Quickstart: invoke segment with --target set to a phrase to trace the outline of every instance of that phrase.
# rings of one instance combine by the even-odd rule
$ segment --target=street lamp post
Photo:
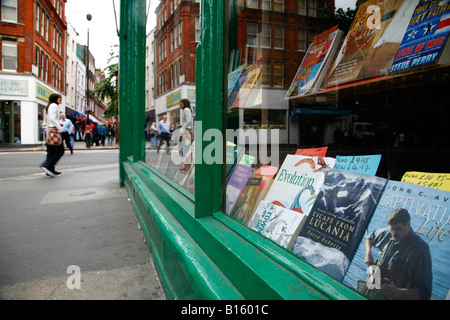
[[[89,100],[90,95],[89,90],[89,27],[87,30],[87,40],[86,61],[86,102],[85,113],[86,117],[85,124],[85,138],[86,148],[90,148],[91,142],[91,135],[89,123],[89,113],[90,109]],[[87,14],[86,18],[89,22],[92,18],[91,14]]]

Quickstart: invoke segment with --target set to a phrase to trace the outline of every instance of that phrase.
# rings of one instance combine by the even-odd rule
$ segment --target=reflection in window
[[[312,17],[316,17],[316,0],[309,0],[308,3],[308,16]]]
[[[248,24],[247,22],[247,45],[250,46],[257,46],[258,44],[258,23],[253,23],[249,22]]]
[[[298,14],[301,15],[306,15],[306,0],[298,0]]]
[[[274,7],[273,11],[282,12],[284,12],[284,0],[274,0]]]
[[[283,49],[284,47],[284,27],[279,25],[275,25],[274,28],[274,46],[272,47],[279,49]]]
[[[284,224],[287,220],[273,218],[277,212],[301,209],[303,215],[302,196],[313,206],[321,191],[321,186],[314,188],[298,188],[289,201],[280,200],[290,190],[322,170],[325,178],[339,156],[355,160],[349,168],[356,168],[356,163],[373,156],[381,161],[375,167],[376,180],[383,178],[400,181],[407,171],[429,172],[448,172],[448,164],[441,159],[447,159],[450,146],[450,128],[448,124],[450,99],[445,93],[449,85],[450,49],[447,7],[444,2],[400,1],[384,1],[369,0],[356,11],[355,23],[348,32],[340,31],[334,23],[317,17],[324,5],[332,6],[332,1],[300,0],[296,2],[272,1],[260,1],[261,9],[256,2],[247,1],[247,7],[239,6],[237,13],[230,12],[226,51],[229,72],[226,77],[228,92],[224,127],[236,134],[227,138],[227,157],[234,161],[224,166],[224,179],[222,187],[224,199],[222,211],[233,219],[262,234],[297,254],[302,246],[315,245],[298,238],[299,232],[291,242],[278,241],[291,226]],[[367,3],[381,7],[381,24],[379,28],[370,28],[363,22],[368,20]],[[277,197],[271,198],[264,191],[275,185],[278,173],[280,180],[292,183],[277,190]],[[334,194],[331,198],[346,202],[345,214],[357,201],[349,200],[348,191]],[[265,221],[261,219],[252,224],[255,211],[272,216]],[[314,152],[314,156],[306,155],[303,163],[296,159],[295,154],[306,151]],[[314,171],[296,171],[299,166],[305,163]],[[426,15],[422,12],[428,12],[430,21],[422,21]],[[436,30],[429,26],[439,20]],[[266,223],[271,226],[262,233]],[[368,169],[359,162],[359,168]],[[322,235],[321,231],[309,236]],[[340,174],[329,174],[334,178]],[[435,56],[428,50],[435,50]],[[291,212],[294,218],[300,216]]]
[[[298,50],[301,51],[306,51],[307,48],[306,43],[307,45],[306,36],[306,30],[303,28],[299,28],[298,31]]]
[[[261,37],[261,47],[266,47],[270,48],[271,46],[271,25],[269,24],[262,24]]]

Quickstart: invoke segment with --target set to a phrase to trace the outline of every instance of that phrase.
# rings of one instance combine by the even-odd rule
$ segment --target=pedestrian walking
[[[108,146],[112,146],[112,145],[114,138],[114,130],[112,126],[110,125],[112,124],[108,124],[108,126],[106,130],[107,139],[108,143]]]
[[[170,123],[168,119],[167,115],[163,115],[162,119],[159,121],[158,126],[158,132],[160,140],[158,145],[157,148],[157,153],[159,153],[160,148],[164,141],[166,142],[166,152],[169,152],[170,138]]]
[[[106,134],[106,129],[105,125],[99,125],[98,127],[98,131],[100,143],[100,145],[105,146]]]
[[[181,117],[181,133],[183,137],[183,140],[188,140],[190,144],[191,143],[193,142],[194,138],[193,126],[192,115],[192,111],[190,107],[190,101],[187,99],[183,99],[180,101]]]
[[[45,161],[41,164],[40,168],[50,177],[58,176],[62,173],[55,170],[55,167],[57,163],[64,154],[64,148],[61,137],[62,127],[60,121],[60,115],[59,104],[61,103],[62,99],[61,95],[54,93],[49,96],[49,102],[45,110],[46,128],[46,143],[47,153]]]
[[[62,134],[61,132],[62,139],[65,143],[67,147],[70,151],[72,156],[73,152],[73,146],[71,140],[71,135],[74,131],[74,127],[71,121],[72,120],[67,119],[65,113],[61,113],[60,117],[60,121],[62,128]]]
[[[158,131],[157,127],[156,122],[152,122],[152,123],[149,129],[150,140],[151,144],[151,148],[155,148],[158,144]]]

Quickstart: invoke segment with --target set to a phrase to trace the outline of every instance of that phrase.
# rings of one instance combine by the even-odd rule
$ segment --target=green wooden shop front
[[[145,97],[145,70],[146,0],[121,0],[120,11],[119,117],[120,125],[120,183],[126,188],[151,251],[153,261],[167,297],[171,299],[327,299],[347,300],[365,299],[362,295],[302,260],[289,251],[251,230],[235,219],[224,214],[225,180],[225,166],[219,163],[208,164],[199,160],[195,165],[195,195],[149,164],[144,133],[145,121],[144,101]],[[225,133],[225,129],[241,127],[239,117],[227,112],[227,92],[225,80],[230,69],[231,57],[239,46],[236,29],[241,25],[237,15],[237,1],[201,0],[200,37],[196,57],[196,107],[195,120],[202,125],[195,125],[195,159],[201,159],[213,138],[204,134],[212,129]],[[289,118],[280,125],[290,127],[295,117],[306,113],[293,102],[281,118]],[[396,155],[388,152],[382,155],[388,158],[387,164],[393,170],[385,169],[385,176],[395,175]],[[392,83],[382,83],[383,88],[377,87],[377,91],[403,87],[405,82],[397,83],[395,78]],[[364,95],[371,83],[359,87],[364,100],[371,96]],[[342,101],[348,102],[347,91],[340,91]],[[310,121],[298,122],[302,128],[309,125]],[[264,115],[269,118],[275,114],[270,111]],[[305,133],[297,128],[301,140]],[[293,143],[288,139],[284,144],[288,146]],[[326,29],[318,23],[315,27]],[[225,143],[221,151],[225,154]],[[276,67],[271,74],[276,75]]]

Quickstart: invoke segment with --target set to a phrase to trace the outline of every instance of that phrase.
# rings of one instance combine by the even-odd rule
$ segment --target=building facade
[[[199,19],[200,1],[196,0],[185,1],[177,0],[166,0],[161,2],[156,9],[157,23],[154,36],[155,46],[155,109],[156,117],[160,117],[163,114],[169,113],[173,120],[175,127],[180,121],[180,116],[179,101],[184,98],[190,99],[191,107],[195,109],[195,65],[196,49],[199,42],[200,24]]]
[[[47,105],[50,94],[56,92],[63,96],[63,104],[65,104],[65,36],[67,27],[65,21],[65,6],[66,0],[13,0],[11,1],[2,1],[0,11],[1,46],[2,62],[0,69],[0,144],[36,144],[42,142],[43,111]]]
[[[77,101],[76,97],[77,83],[77,68],[79,61],[77,54],[77,41],[78,33],[72,25],[68,20],[66,20],[67,24],[66,39],[66,79],[66,114],[77,110]]]
[[[146,80],[145,82],[146,86],[145,109],[146,115],[150,121],[156,119],[155,108],[155,40],[154,42],[155,28],[147,34],[146,41]]]

